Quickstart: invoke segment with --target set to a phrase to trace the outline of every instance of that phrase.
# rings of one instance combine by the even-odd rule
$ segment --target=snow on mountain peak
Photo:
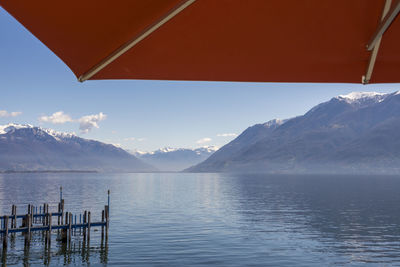
[[[218,150],[220,148],[217,146],[203,146],[205,147],[201,147],[193,150],[196,151],[202,151],[210,153],[212,153]]]
[[[337,99],[345,101],[350,104],[358,103],[362,103],[367,101],[378,102],[382,102],[389,94],[374,92],[353,92],[346,95],[340,95],[336,97]]]
[[[288,120],[284,119],[286,120],[278,119],[274,119],[269,121],[265,123],[264,122],[264,126],[269,128],[270,127],[275,126],[279,126],[286,122]]]
[[[69,138],[76,137],[76,134],[74,133],[60,132],[50,129],[45,129],[39,128],[44,131],[50,135],[56,138],[56,139],[59,138]]]
[[[144,155],[149,153],[150,152],[142,151],[136,149],[134,150],[127,150],[128,152],[134,155]]]
[[[156,151],[159,152],[164,153],[173,152],[178,150],[180,149],[168,147],[163,147],[165,148],[162,148]]]
[[[44,132],[58,140],[61,138],[71,138],[77,136],[73,133],[60,132],[50,129],[45,129],[40,127],[36,127],[32,125],[28,124],[20,124],[10,123],[6,125],[0,125],[0,134],[5,134],[10,132],[14,130],[25,129],[36,129],[39,131]]]
[[[157,150],[151,151],[141,151],[137,150],[131,151],[132,154],[138,156],[149,155],[162,154],[180,151],[192,151],[199,155],[203,153],[212,153],[218,150],[220,148],[216,146],[203,146],[205,147],[191,148],[177,148],[167,147],[161,148]]]
[[[6,125],[0,125],[0,134],[5,134],[13,130],[28,128],[33,128],[33,126],[29,124],[18,124],[10,123]]]

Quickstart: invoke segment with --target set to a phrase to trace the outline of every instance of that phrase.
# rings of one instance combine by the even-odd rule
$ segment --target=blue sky
[[[175,147],[197,147],[207,145],[222,146],[234,138],[233,136],[220,136],[224,134],[239,134],[249,126],[276,118],[288,118],[302,114],[315,105],[340,94],[345,94],[355,91],[367,91],[392,92],[400,90],[400,84],[359,85],[355,84],[297,84],[198,82],[148,81],[133,80],[129,81],[88,81],[80,84],[73,74],[64,63],[0,7],[0,126],[11,122],[20,123],[27,123],[61,131],[73,132],[82,137],[121,145],[124,148],[148,151],[168,146]],[[50,115],[62,111],[65,123],[53,124]],[[104,114],[96,127],[91,127],[100,113]],[[22,112],[17,116],[11,116],[11,112]],[[80,130],[81,123],[84,131]]]

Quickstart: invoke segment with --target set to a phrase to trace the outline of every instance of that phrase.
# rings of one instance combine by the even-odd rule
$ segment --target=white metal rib
[[[132,40],[112,53],[98,64],[88,71],[80,76],[78,79],[81,83],[89,79],[105,67],[111,63],[130,49],[136,45],[167,22],[196,1],[197,0],[187,0],[174,10],[155,24],[153,26],[136,38]]]
[[[372,76],[373,71],[376,60],[378,53],[382,37],[381,35],[376,41],[376,43],[375,43],[371,54],[370,57],[367,69],[365,76],[363,76],[362,83],[364,84],[368,84]],[[390,9],[392,2],[392,0],[386,0],[383,12],[381,21],[383,21],[386,17]]]
[[[387,13],[383,18],[384,18],[368,44],[367,48],[370,52],[374,47],[378,41],[378,39],[382,37],[382,36],[394,20],[399,13],[400,11],[400,0],[397,1],[397,2],[390,11],[388,15]]]

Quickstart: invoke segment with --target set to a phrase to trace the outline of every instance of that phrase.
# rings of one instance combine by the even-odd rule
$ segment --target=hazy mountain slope
[[[230,158],[237,156],[251,145],[265,138],[269,137],[274,130],[285,122],[284,120],[275,119],[263,124],[257,124],[248,128],[236,138],[232,141],[218,150],[203,162],[201,164],[201,168],[204,168],[212,170],[219,170],[220,168],[224,168],[224,164],[227,164]]]
[[[397,164],[400,158],[399,126],[400,116],[400,94],[396,93],[390,94],[354,93],[349,95],[336,97],[327,102],[318,105],[302,116],[291,119],[274,129],[267,135],[254,142],[242,142],[240,151],[230,149],[232,145],[239,140],[234,140],[229,144],[220,149],[219,154],[227,155],[224,159],[216,158],[217,153],[205,161],[187,170],[189,171],[212,172],[218,171],[263,172],[362,172],[370,171],[383,172],[389,170],[395,172],[400,171],[400,165]],[[379,158],[379,167],[370,165]]]
[[[143,161],[151,165],[156,167],[159,171],[181,171],[184,169],[201,162],[207,158],[216,151],[219,149],[211,146],[209,147],[204,147],[193,149],[177,148],[165,148],[150,152],[133,152],[133,156],[134,155]]]
[[[9,124],[11,125],[0,126],[0,171],[17,171],[58,170],[110,171],[128,171],[137,172],[155,170],[152,166],[144,163],[120,148],[107,144],[96,141],[84,139],[71,134],[58,133],[54,131],[28,125],[21,125]]]

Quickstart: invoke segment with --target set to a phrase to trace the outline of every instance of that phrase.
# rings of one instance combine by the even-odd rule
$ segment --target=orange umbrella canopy
[[[367,51],[366,46],[380,26],[386,0],[184,0],[71,0],[65,1],[43,0],[0,0],[0,5],[13,16],[69,66],[76,76],[82,80],[91,79],[138,79],[273,82],[343,82],[360,83],[368,68],[372,51]],[[400,82],[400,19],[394,19],[383,35],[370,82]],[[396,16],[393,10],[399,3],[394,0],[388,15]]]

